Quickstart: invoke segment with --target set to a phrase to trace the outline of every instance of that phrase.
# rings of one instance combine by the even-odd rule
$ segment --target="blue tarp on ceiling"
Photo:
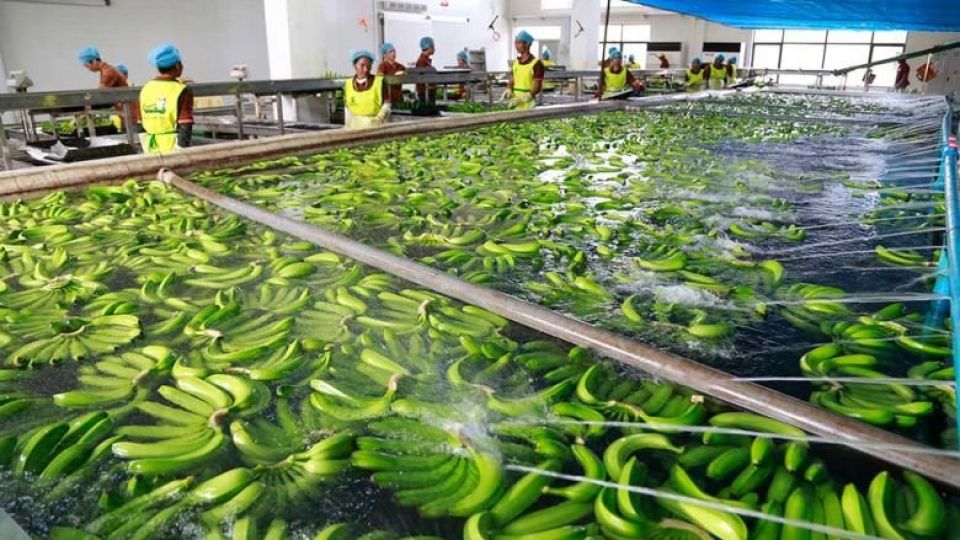
[[[726,25],[744,28],[794,28],[947,31],[960,31],[960,3],[955,0],[626,0],[634,3],[698,17]]]

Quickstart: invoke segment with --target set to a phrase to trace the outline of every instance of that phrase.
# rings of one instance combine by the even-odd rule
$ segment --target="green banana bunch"
[[[7,364],[14,366],[38,366],[68,359],[79,360],[111,352],[135,339],[141,332],[139,318],[133,315],[105,315],[89,318],[73,318],[57,320],[55,316],[36,316],[41,320],[49,321],[49,326],[44,336],[19,347],[11,352],[7,358]],[[23,325],[30,325],[34,316],[26,315],[17,322]]]
[[[79,416],[69,421],[60,421],[44,425],[18,437],[0,438],[0,467],[9,466],[15,473],[36,475],[38,479],[44,482],[51,482],[81,469],[92,466],[106,456],[109,452],[111,445],[121,437],[111,435],[115,426],[114,418],[105,412],[94,412]]]
[[[168,348],[151,344],[137,351],[130,351],[114,356],[107,356],[92,365],[81,367],[78,381],[83,387],[79,389],[58,393],[53,396],[54,403],[62,407],[87,407],[100,406],[130,399],[137,389],[169,371],[176,358],[175,354]]]

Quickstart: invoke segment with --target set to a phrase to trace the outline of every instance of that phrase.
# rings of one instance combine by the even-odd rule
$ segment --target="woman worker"
[[[727,70],[724,64],[725,58],[723,54],[717,54],[712,63],[707,66],[706,70],[706,76],[709,82],[709,88],[712,90],[720,90],[725,87],[727,76]]]
[[[604,99],[614,94],[621,93],[627,90],[628,86],[640,91],[644,90],[644,84],[633,76],[626,67],[622,66],[622,53],[617,49],[613,49],[610,53],[606,63],[606,67],[603,68],[599,80],[598,89],[595,97],[599,99]]]
[[[552,59],[552,52],[547,48],[543,48],[542,54],[541,61],[545,69],[557,64]],[[556,84],[545,80],[543,84],[543,90],[553,90],[556,88]]]
[[[386,122],[391,108],[390,103],[383,80],[371,74],[371,67],[374,60],[373,54],[365,50],[356,50],[350,56],[355,69],[355,75],[345,82],[344,91],[345,117],[345,129],[361,129],[381,126]]]
[[[704,71],[699,58],[694,58],[691,62],[690,66],[685,73],[685,84],[687,92],[697,92],[703,90],[704,76]]]
[[[737,65],[737,57],[732,57],[726,61],[725,67],[727,72],[726,85],[728,88],[735,84],[738,77],[736,63]]]
[[[512,66],[511,76],[506,89],[501,96],[501,100],[507,101],[508,107],[519,110],[527,110],[535,107],[535,99],[542,89],[544,74],[544,68],[542,62],[530,53],[530,48],[534,40],[532,35],[523,30],[516,35],[514,44],[517,52],[517,57]]]
[[[396,62],[396,50],[392,43],[387,42],[380,46],[380,51],[382,60],[377,69],[377,75],[384,76],[399,75],[403,75],[406,69],[401,63]],[[403,101],[402,94],[402,85],[398,84],[388,85],[388,94],[390,103],[400,103]]]

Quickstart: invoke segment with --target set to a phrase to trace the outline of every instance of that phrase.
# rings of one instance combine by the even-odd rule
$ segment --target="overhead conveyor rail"
[[[406,259],[395,256],[298,221],[291,220],[204,189],[166,170],[162,176],[174,186],[242,215],[313,242],[324,247],[446,295],[486,308],[518,323],[577,345],[588,347],[608,357],[753,412],[772,417],[896,465],[921,473],[956,488],[960,488],[960,461],[955,456],[822,409],[757,384],[736,380],[730,375],[673,354],[669,354],[502,293],[483,288]],[[461,130],[511,120],[529,120],[621,109],[623,103],[597,104],[551,107],[524,112],[483,114],[467,118],[452,118],[426,121],[415,126],[395,125],[380,130],[293,135],[265,141],[245,141],[204,148],[197,148],[167,156],[121,158],[93,165],[87,164],[67,165],[29,171],[24,174],[0,173],[0,195],[17,195],[119,180],[152,177],[160,167],[184,172],[295,153],[303,153],[364,144],[410,136]],[[631,101],[630,108],[639,108],[699,97],[680,95]],[[716,96],[724,93],[702,93],[700,97]]]

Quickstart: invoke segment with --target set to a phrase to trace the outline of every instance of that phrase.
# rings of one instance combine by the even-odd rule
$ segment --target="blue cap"
[[[731,57],[729,60],[730,63],[732,64],[736,64],[737,62],[737,57]]]
[[[701,61],[699,57],[696,57],[691,60],[691,64],[701,64]]]
[[[81,64],[85,65],[95,60],[99,60],[101,57],[100,53],[97,48],[91,45],[87,45],[78,51],[77,57]]]
[[[127,74],[128,76],[129,72],[127,66],[123,64],[118,64],[116,67],[117,70],[126,76]]]
[[[518,32],[515,38],[515,41],[523,42],[529,44],[533,44],[534,38],[530,33],[525,30],[520,30],[522,31]]]
[[[382,44],[380,48],[380,52],[381,56],[385,56],[387,54],[391,51],[395,51],[396,50],[393,44],[388,42],[386,42]]]
[[[421,50],[431,49],[435,47],[434,41],[432,37],[422,37],[419,42]]]
[[[611,48],[609,52],[609,58],[612,59],[622,59],[622,54],[620,50],[616,48]]]
[[[542,53],[542,58],[545,59],[550,59],[552,55],[551,51],[547,48],[545,48]]]
[[[715,61],[719,61],[721,62],[725,60],[725,56],[723,54],[719,54],[715,56]]]
[[[628,57],[629,60],[632,61],[635,59],[635,55],[631,54]]]
[[[467,61],[469,57],[468,56],[467,50],[462,50],[457,53],[456,59],[460,60]]]
[[[374,56],[370,51],[363,49],[356,49],[351,52],[350,56],[351,60],[351,63],[354,64],[361,58],[365,58],[369,59],[371,63],[374,61]]]
[[[150,62],[158,69],[162,70],[171,68],[181,61],[180,51],[176,47],[171,44],[161,44],[152,49],[149,55]]]

